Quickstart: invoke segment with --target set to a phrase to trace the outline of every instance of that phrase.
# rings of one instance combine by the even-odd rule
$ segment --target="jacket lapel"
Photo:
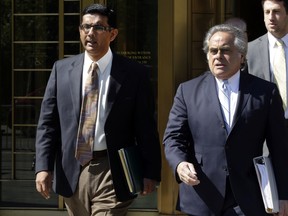
[[[207,98],[208,102],[208,104],[211,104],[212,110],[213,108],[212,112],[215,112],[216,115],[222,123],[224,127],[224,125],[225,125],[223,116],[222,114],[221,105],[218,98],[216,82],[215,78],[212,74],[213,73],[209,72],[210,74],[208,77],[206,84],[206,92],[205,94]]]
[[[247,104],[248,100],[251,96],[250,91],[251,93],[251,81],[249,73],[241,72],[240,73],[239,91],[238,94],[238,100],[236,108],[235,115],[233,120],[233,124],[231,130],[232,130],[234,126],[237,122],[239,118],[244,110]]]
[[[116,99],[118,93],[124,80],[127,73],[124,66],[126,65],[122,64],[120,59],[121,57],[113,53],[112,67],[111,70],[110,77],[110,81],[109,86],[107,99],[106,104],[106,109],[104,119],[105,123],[107,118]]]
[[[84,58],[84,54],[81,54],[73,63],[72,61],[70,68],[68,69],[69,73],[69,77],[70,81],[69,84],[71,95],[71,97],[73,102],[74,110],[77,121],[79,120],[79,116],[81,107],[82,95],[82,91],[81,86],[82,88],[82,81],[81,83],[82,78],[82,74]]]
[[[259,38],[259,46],[257,46],[258,48],[259,54],[259,58],[263,57],[261,65],[262,68],[261,68],[264,74],[264,79],[267,80],[271,81],[270,68],[269,52],[269,48],[268,35],[266,34]]]

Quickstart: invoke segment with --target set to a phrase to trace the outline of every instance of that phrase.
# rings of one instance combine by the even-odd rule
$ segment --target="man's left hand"
[[[154,180],[150,179],[144,178],[143,183],[144,187],[143,188],[143,192],[142,190],[141,195],[146,195],[151,193],[155,191],[158,184],[158,182]]]

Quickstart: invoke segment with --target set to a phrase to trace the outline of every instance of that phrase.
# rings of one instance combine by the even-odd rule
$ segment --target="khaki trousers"
[[[126,215],[129,207],[133,200],[122,202],[117,201],[116,196],[114,189],[107,155],[93,160],[86,166],[84,166],[79,178],[78,186],[73,196],[68,198],[64,198],[65,203],[69,216],[122,216]]]

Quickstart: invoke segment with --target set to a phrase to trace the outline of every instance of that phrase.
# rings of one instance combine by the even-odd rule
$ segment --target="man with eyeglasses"
[[[53,181],[53,190],[58,194],[63,196],[69,215],[83,216],[98,215],[112,215],[117,216],[126,215],[128,208],[137,195],[130,193],[125,178],[118,154],[118,150],[122,148],[137,145],[140,150],[140,156],[143,163],[143,189],[139,194],[146,195],[152,193],[160,181],[161,159],[160,147],[156,123],[154,117],[154,101],[149,79],[149,71],[145,66],[113,53],[110,48],[110,43],[115,40],[118,32],[114,10],[99,4],[92,4],[83,10],[82,22],[79,27],[80,37],[85,52],[81,54],[55,62],[47,86],[43,100],[37,129],[36,144],[36,189],[44,198],[49,199]],[[93,157],[86,162],[80,161],[76,152],[82,131],[79,126],[83,119],[81,108],[82,101],[88,101],[86,94],[85,84],[89,76],[88,71],[91,65],[97,66],[90,73],[95,73],[92,77],[97,76],[96,87],[98,103],[93,99],[91,107],[95,111],[97,108],[95,125],[92,121],[92,148],[89,154]]]

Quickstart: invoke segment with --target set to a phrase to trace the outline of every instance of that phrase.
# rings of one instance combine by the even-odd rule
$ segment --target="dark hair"
[[[88,6],[82,11],[82,17],[87,14],[99,14],[108,18],[108,23],[110,27],[117,28],[116,21],[116,16],[113,9],[112,9],[101,4],[92,4]]]
[[[272,1],[279,2],[283,2],[284,8],[285,6],[286,13],[288,13],[288,0],[262,0],[262,8],[263,6],[265,1]]]

